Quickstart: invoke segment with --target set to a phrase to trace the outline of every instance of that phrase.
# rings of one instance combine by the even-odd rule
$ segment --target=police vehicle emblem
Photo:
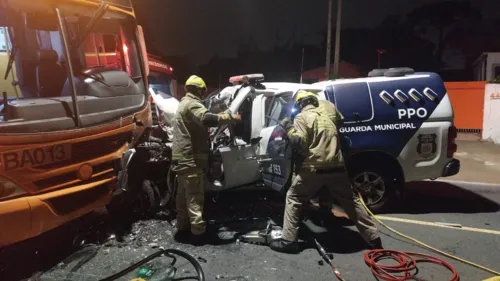
[[[436,153],[437,146],[436,141],[436,134],[422,134],[418,136],[418,140],[419,142],[417,147],[417,151],[419,155],[425,158],[429,158],[432,154]]]

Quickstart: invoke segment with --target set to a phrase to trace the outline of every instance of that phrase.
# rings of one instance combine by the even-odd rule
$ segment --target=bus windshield
[[[29,9],[13,9],[5,5],[0,8],[7,10],[8,19],[2,27],[5,44],[5,51],[0,53],[0,71],[2,75],[9,73],[7,80],[2,81],[2,89],[6,94],[1,106],[0,133],[28,133],[58,131],[98,125],[114,121],[139,111],[145,104],[147,92],[141,59],[135,18],[129,14],[109,9],[105,6],[89,6],[61,1],[57,7],[40,5]],[[12,63],[12,70],[9,70],[9,58]]]

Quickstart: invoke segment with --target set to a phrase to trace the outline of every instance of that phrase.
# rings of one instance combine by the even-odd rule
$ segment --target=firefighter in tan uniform
[[[206,90],[206,84],[200,77],[193,75],[186,80],[185,87],[187,93],[181,100],[174,118],[173,128],[172,169],[177,175],[179,184],[176,197],[177,217],[177,232],[174,237],[178,242],[190,242],[194,244],[202,244],[206,242],[206,224],[203,218],[204,198],[204,170],[209,166],[210,141],[208,128],[236,122],[242,118],[238,115],[225,113],[217,114],[210,113],[201,100]]]
[[[350,184],[339,142],[338,127],[344,118],[332,103],[319,102],[316,95],[309,92],[299,91],[295,99],[295,105],[300,111],[293,123],[288,119],[282,120],[282,125],[288,132],[289,137],[298,157],[304,160],[295,163],[296,176],[286,196],[286,203],[282,239],[275,240],[270,243],[270,248],[278,252],[295,253],[299,252],[298,239],[298,233],[303,204],[307,204],[322,186],[326,186],[331,194],[341,205],[349,217],[355,224],[365,241],[373,248],[382,248],[381,241],[374,221],[363,207],[359,199],[355,194]]]

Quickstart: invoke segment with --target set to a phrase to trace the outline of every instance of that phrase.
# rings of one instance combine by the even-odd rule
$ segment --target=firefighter
[[[210,140],[208,128],[237,122],[241,119],[240,115],[223,113],[217,114],[210,113],[203,103],[201,99],[206,91],[206,85],[202,78],[192,75],[187,80],[185,84],[186,95],[181,100],[174,118],[172,157],[172,170],[177,173],[178,187],[176,200],[177,212],[177,231],[174,237],[178,242],[189,242],[196,245],[200,245],[208,242],[206,232],[206,224],[203,217],[204,199],[204,173],[209,165]]]
[[[286,129],[293,148],[295,152],[294,159],[300,159],[295,161],[295,177],[290,188],[287,193],[282,238],[270,242],[270,248],[278,252],[295,253],[300,251],[298,243],[298,234],[300,219],[303,207],[318,191],[322,186],[326,186],[331,194],[341,205],[349,217],[355,224],[365,241],[373,248],[382,248],[382,244],[374,221],[363,207],[359,199],[353,191],[345,168],[343,156],[340,147],[338,132],[338,127],[344,118],[333,104],[320,103],[316,95],[310,92],[299,91],[295,98],[295,107],[299,112],[293,122],[288,118],[282,121],[281,125]]]

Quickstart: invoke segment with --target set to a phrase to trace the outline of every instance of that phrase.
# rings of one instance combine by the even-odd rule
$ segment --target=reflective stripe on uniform
[[[195,154],[191,156],[193,157],[187,157],[186,155],[180,154],[172,154],[172,158],[178,160],[182,160],[187,159],[185,160],[196,159],[200,159],[204,160],[209,158],[208,154]]]
[[[342,166],[342,164],[333,162],[319,162],[305,161],[304,163],[303,161],[302,167],[315,168],[321,168],[334,167],[338,167]]]

